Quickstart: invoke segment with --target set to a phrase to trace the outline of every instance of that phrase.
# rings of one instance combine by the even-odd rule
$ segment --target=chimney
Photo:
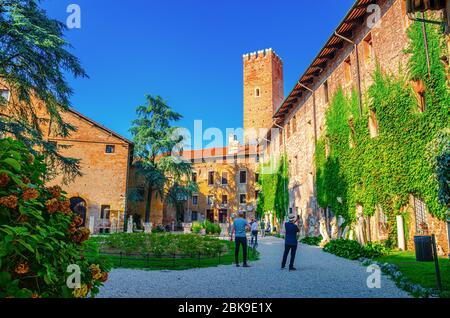
[[[228,139],[228,155],[233,155],[238,154],[239,150],[240,143],[239,142],[236,135],[232,133],[230,133]]]

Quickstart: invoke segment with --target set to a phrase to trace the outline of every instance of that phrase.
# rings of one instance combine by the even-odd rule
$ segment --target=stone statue
[[[345,228],[343,229],[340,237],[344,239],[348,239],[347,238],[349,234],[349,226],[345,226]]]
[[[361,214],[359,214],[357,222],[356,231],[356,237],[358,242],[363,245],[366,244],[366,229],[364,216]]]
[[[344,238],[344,229],[342,227],[345,222],[345,219],[340,215],[338,218],[338,238]]]
[[[321,248],[322,247],[327,243],[331,240],[330,239],[327,229],[326,221],[325,218],[321,218],[320,222],[320,226],[319,230],[322,237],[323,238],[320,244]]]
[[[128,219],[127,226],[127,233],[133,233],[133,219],[131,215],[130,215]]]
[[[304,238],[305,236],[304,222],[302,218],[300,218],[300,220],[298,224],[299,228],[299,234],[300,238]]]
[[[331,227],[331,239],[333,240],[338,239],[339,235],[339,230],[336,217],[333,217],[330,223]]]
[[[315,236],[315,221],[314,217],[310,215],[308,218],[308,236]]]

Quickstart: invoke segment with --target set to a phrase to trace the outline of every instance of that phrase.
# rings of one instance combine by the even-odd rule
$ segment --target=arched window
[[[86,224],[87,210],[87,205],[85,200],[79,197],[72,197],[74,198],[70,198],[70,207],[73,213],[77,214],[78,215],[82,218],[83,218],[84,225]]]

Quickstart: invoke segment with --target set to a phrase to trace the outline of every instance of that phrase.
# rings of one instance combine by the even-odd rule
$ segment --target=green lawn
[[[152,256],[148,258],[141,256],[130,256],[122,255],[122,261],[120,255],[106,255],[110,260],[114,268],[133,268],[149,270],[184,270],[194,268],[214,267],[220,265],[228,265],[234,263],[234,243],[230,242],[226,242],[229,244],[229,248],[227,252],[219,257],[219,254],[213,257],[209,256],[205,256],[189,258],[169,257],[165,256],[159,257]],[[248,254],[249,261],[256,261],[259,257],[259,252],[251,250]],[[240,259],[242,263],[242,249],[241,247],[240,255]]]
[[[392,252],[390,255],[377,258],[375,260],[381,263],[390,263],[398,266],[400,270],[412,283],[421,285],[426,288],[430,288],[437,289],[437,286],[434,262],[417,262],[414,253],[410,252]],[[440,258],[439,261],[443,290],[442,297],[450,297],[450,260],[447,258]]]

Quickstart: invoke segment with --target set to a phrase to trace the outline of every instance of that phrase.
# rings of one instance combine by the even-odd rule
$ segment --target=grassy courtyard
[[[381,263],[390,263],[398,266],[400,271],[414,284],[418,284],[426,288],[430,288],[437,289],[437,286],[434,262],[417,262],[414,253],[410,252],[393,252],[388,255],[377,258],[375,260]],[[450,298],[450,260],[447,258],[440,258],[439,261],[443,290],[442,297]]]
[[[234,243],[211,236],[203,236],[192,234],[170,234],[164,233],[152,234],[134,233],[132,234],[122,233],[105,236],[90,239],[99,244],[101,254],[109,259],[113,267],[118,268],[136,268],[150,270],[182,270],[194,268],[198,268],[211,267],[221,265],[228,265],[234,263]],[[248,257],[250,261],[258,259],[258,252],[249,249]],[[240,252],[240,259],[242,259],[242,249]]]

